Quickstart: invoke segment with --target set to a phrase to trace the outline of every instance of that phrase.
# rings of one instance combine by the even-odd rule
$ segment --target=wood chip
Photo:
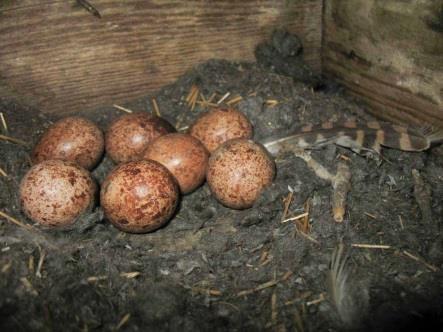
[[[5,177],[9,176],[8,175],[0,166],[0,175],[1,175]]]

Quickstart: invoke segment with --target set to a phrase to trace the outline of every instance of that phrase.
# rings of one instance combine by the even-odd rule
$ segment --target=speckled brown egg
[[[201,115],[190,128],[190,134],[200,140],[208,150],[211,153],[217,149],[222,144],[228,140],[238,138],[252,138],[253,134],[253,128],[250,122],[244,114],[232,108],[215,108]]]
[[[268,153],[263,146],[250,140],[244,139],[235,139],[226,142],[213,153],[209,160],[207,175],[207,181],[211,191],[217,200],[227,207],[238,209],[243,209],[251,207],[265,188],[271,184],[275,175],[275,164]]]
[[[102,186],[100,198],[107,219],[115,226],[121,230],[131,233],[143,233],[155,230],[162,226],[171,218],[175,211],[179,200],[179,189],[176,181],[171,173],[162,165],[156,161],[148,160],[142,160],[122,164],[116,167],[106,178]]]
[[[170,133],[175,132],[174,128],[169,122],[164,119],[144,112],[127,114],[118,118],[111,124],[106,133],[105,140],[106,152],[114,162],[119,163],[140,160],[142,159],[142,154],[152,140],[163,135]]]
[[[58,159],[74,162],[86,169],[93,169],[97,164],[102,156],[104,149],[104,141],[103,134],[99,128],[92,122],[84,118],[78,117],[68,117],[58,121],[48,128],[42,136],[32,152],[32,160],[35,164],[45,160]]]
[[[33,166],[26,174],[22,180],[20,186],[20,199],[22,208],[26,215],[35,222],[48,227],[59,227],[68,226],[74,223],[82,213],[86,212],[94,206],[97,189],[97,185],[90,175],[88,171],[71,162],[59,160],[48,160]]]
[[[148,147],[143,155],[144,159],[149,159],[157,161],[166,167],[174,176],[178,182],[181,192],[185,194],[191,192],[203,183],[205,178],[209,155],[207,150],[200,141],[191,135],[179,133],[173,133],[155,139]]]

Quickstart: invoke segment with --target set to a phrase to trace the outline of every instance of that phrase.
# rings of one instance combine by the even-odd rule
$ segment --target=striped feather
[[[306,125],[296,132],[289,135],[282,135],[266,139],[261,142],[268,150],[271,154],[276,155],[280,152],[297,148],[310,148],[317,147],[329,144],[336,144],[353,150],[359,152],[363,150],[367,150],[379,152],[381,146],[407,151],[423,151],[429,148],[432,144],[443,142],[443,129],[435,130],[428,128],[423,128],[419,129],[385,123],[374,121],[363,123],[358,123],[352,120],[338,123],[328,122],[317,125]]]

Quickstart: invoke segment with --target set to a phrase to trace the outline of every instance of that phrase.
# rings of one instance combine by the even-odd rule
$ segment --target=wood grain
[[[274,1],[188,1],[90,0],[103,16],[100,20],[71,0],[51,1],[20,0],[0,3],[0,87],[0,92],[11,91],[29,101],[43,111],[64,113],[96,108],[100,106],[124,102],[153,92],[173,81],[193,66],[211,58],[225,58],[231,60],[254,60],[253,52],[256,44],[267,38],[275,27],[285,27],[301,36],[305,49],[305,60],[316,69],[320,70],[321,24],[322,0]]]
[[[373,0],[360,0],[345,3],[338,0],[331,0],[325,8],[322,56],[323,71],[326,75],[334,78],[343,84],[351,94],[366,102],[368,111],[380,118],[395,122],[422,126],[428,124],[443,128],[443,54],[437,50],[442,49],[443,34],[430,29],[422,18],[428,11],[427,3],[409,3],[404,6],[398,1],[377,2]],[[415,33],[407,33],[408,25],[413,26],[409,29]],[[392,26],[392,19],[398,19],[396,24]]]

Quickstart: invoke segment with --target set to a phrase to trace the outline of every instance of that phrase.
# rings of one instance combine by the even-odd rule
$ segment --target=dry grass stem
[[[241,96],[238,96],[234,97],[225,103],[230,106],[231,106],[241,101],[242,99],[243,101],[243,97]]]
[[[9,176],[8,175],[0,166],[0,175],[1,175],[5,177]]]
[[[6,133],[7,131],[8,133],[8,128],[3,112],[0,112],[0,117],[3,127]]]
[[[300,235],[310,241],[318,245],[320,245],[320,242],[315,239],[308,234],[298,229],[296,225],[296,233]]]
[[[32,256],[31,254],[28,261],[28,269],[30,274],[33,274],[35,269],[34,258],[33,254]]]
[[[401,216],[399,214],[398,218],[399,216],[399,221],[402,231],[404,228],[404,226],[403,221]]]
[[[124,112],[129,113],[133,113],[133,111],[127,108],[120,106],[116,104],[114,104],[113,107]]]
[[[30,281],[25,277],[21,277],[20,280],[24,286],[27,291],[32,295],[34,296],[38,296],[38,293],[32,285]]]
[[[304,218],[310,214],[307,212],[305,212],[301,214],[293,217],[287,218],[281,221],[281,223],[286,223],[286,222],[298,220]]]
[[[4,273],[8,272],[12,265],[12,264],[13,263],[9,262],[8,263],[2,266],[1,272]]]
[[[4,135],[0,135],[0,140],[2,140],[9,141],[9,142],[25,146],[29,146],[28,145],[25,141],[19,139]]]
[[[36,274],[35,272],[36,277],[40,278],[42,277],[41,273],[45,257],[46,257],[46,255],[45,251],[41,250],[40,253],[40,257],[37,266]]]
[[[91,283],[99,281],[108,279],[108,276],[90,276],[92,277],[88,277],[87,280],[90,284]]]
[[[222,294],[223,293],[219,290],[206,288],[196,287],[192,287],[190,288],[192,292],[202,294],[213,296],[221,296]]]
[[[325,297],[325,293],[321,293],[317,299],[310,301],[306,302],[306,306],[309,306],[317,304],[322,302],[326,299]]]
[[[161,117],[161,115],[157,102],[155,98],[152,98],[152,102],[154,110],[156,116]]]
[[[377,220],[377,217],[375,215],[365,212],[364,211],[364,215],[365,215],[375,220]]]
[[[288,211],[293,200],[294,193],[292,192],[294,191],[289,191],[288,195],[283,199],[284,207],[283,206],[283,211],[281,221],[282,223],[286,219],[288,212]],[[289,221],[288,219],[287,221]]]
[[[186,100],[188,107],[190,107],[192,112],[194,109],[196,104],[200,93],[199,89],[196,85],[192,85],[189,93],[185,100]]]
[[[135,272],[125,272],[119,274],[121,275],[119,276],[124,277],[128,279],[132,279],[137,277],[141,275],[141,273],[137,271],[133,271]]]
[[[278,315],[277,306],[277,296],[275,291],[274,291],[271,297],[271,322],[273,326],[275,326],[277,322]]]
[[[2,211],[0,211],[0,217],[2,217],[16,225],[25,229],[29,230],[34,231],[34,229],[32,226],[25,224],[13,217],[9,215]]]
[[[131,315],[132,314],[129,313],[125,314],[116,327],[115,330],[116,331],[120,330],[129,320],[131,316]]]
[[[435,266],[428,263],[424,260],[421,258],[416,256],[405,250],[403,250],[402,253],[408,257],[416,261],[421,263],[427,267],[430,270],[434,272],[437,272],[439,269]]]
[[[275,279],[264,283],[254,288],[246,290],[241,291],[237,293],[237,297],[249,295],[263,290],[272,287],[276,286],[279,282],[285,281],[292,275],[292,271],[288,271],[281,279]]]
[[[351,243],[351,247],[359,248],[372,249],[391,249],[391,246],[389,245],[383,245],[365,244],[359,244],[353,243],[352,245]]]
[[[273,107],[279,104],[279,102],[277,100],[273,99],[269,99],[265,101],[266,106],[271,107]]]
[[[296,331],[299,332],[304,332],[304,326],[302,317],[297,309],[296,309],[294,313],[294,322],[296,327]]]
[[[230,92],[227,92],[224,96],[220,97],[222,98],[218,100],[216,104],[219,105],[230,96]]]

